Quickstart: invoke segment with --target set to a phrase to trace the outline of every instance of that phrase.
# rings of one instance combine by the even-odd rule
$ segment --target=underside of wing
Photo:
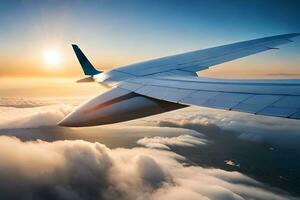
[[[176,78],[172,77],[170,78],[139,78],[126,81],[119,84],[118,87],[130,90],[138,94],[157,99],[184,105],[192,105],[236,111],[262,115],[281,117],[285,118],[300,119],[300,80],[276,80],[269,81],[249,80],[236,80],[216,79],[189,77]]]
[[[136,76],[144,76],[168,72],[176,70],[178,74],[178,72],[185,72],[194,73],[201,70],[204,70],[212,66],[240,58],[268,50],[277,49],[276,47],[293,41],[290,39],[300,35],[299,33],[294,33],[292,34],[287,34],[268,37],[252,40],[211,48],[189,52],[187,53],[170,56],[143,62],[125,66],[114,69],[114,70],[131,75]]]

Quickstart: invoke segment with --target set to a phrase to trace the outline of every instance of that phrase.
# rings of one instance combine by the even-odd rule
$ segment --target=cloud
[[[42,106],[46,104],[44,102],[39,100],[35,100],[20,98],[9,98],[1,97],[0,100],[0,106],[21,108],[32,107]]]
[[[145,148],[136,148],[128,149],[124,148],[110,149],[99,143],[92,143],[80,140],[72,141],[58,141],[50,143],[42,141],[22,142],[16,138],[1,136],[0,141],[0,199],[101,199],[175,199],[212,199],[217,200],[235,199],[239,200],[246,199],[294,199],[281,191],[273,189],[238,172],[229,172],[217,169],[205,168],[197,166],[185,166],[182,162],[185,158],[172,152]]]
[[[187,109],[176,111],[180,114],[165,114],[163,118],[153,120],[157,125],[164,127],[176,127],[189,128],[203,133],[212,132],[224,132],[229,131],[232,133],[237,134],[239,139],[257,142],[266,142],[280,146],[298,146],[297,142],[300,138],[299,129],[300,131],[300,125],[298,120],[294,120],[248,114],[230,111],[225,111],[221,110],[196,107],[192,107]]]
[[[294,133],[299,133],[300,125],[298,120],[287,119],[274,117],[263,116],[244,113],[237,112],[233,111],[226,111],[217,109],[213,109],[198,107],[191,107],[185,110],[179,111],[181,115],[166,115],[167,119],[171,119],[173,121],[177,121],[178,124],[185,124],[188,122],[192,124],[198,124],[205,125],[214,124],[224,129],[231,130],[237,130],[242,131],[246,130],[255,133],[259,133],[268,130],[281,132],[283,130],[288,130]]]
[[[164,149],[168,150],[170,149],[169,146],[183,146],[194,147],[197,145],[203,145],[207,143],[207,140],[205,139],[189,135],[179,135],[181,136],[173,137],[162,137],[158,136],[152,137],[146,137],[141,139],[137,141],[137,144],[150,148]]]
[[[55,105],[43,106],[27,108],[5,107],[0,107],[0,129],[25,128],[35,128],[43,126],[53,126],[71,111],[75,107],[70,105],[61,104],[59,105]]]
[[[54,126],[78,105],[86,100],[90,97],[84,96],[79,96],[77,97],[58,97],[36,98],[8,98],[0,97],[0,129],[5,129],[28,128],[35,128],[45,126]]]
[[[240,167],[240,164],[233,162],[235,161],[229,160],[225,160],[224,162],[228,165],[233,166]]]
[[[89,97],[83,96],[80,96],[76,97],[59,97],[35,98],[26,98],[6,97],[0,97],[0,106],[3,107],[8,107],[23,108],[27,108],[43,106],[50,105],[57,105],[64,104],[73,105],[77,105],[86,100]]]

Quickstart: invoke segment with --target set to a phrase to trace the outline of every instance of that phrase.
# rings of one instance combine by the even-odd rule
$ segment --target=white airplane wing
[[[144,78],[138,78],[125,81],[119,84],[118,87],[132,91],[137,94],[157,99],[184,105],[195,105],[199,106],[244,112],[255,114],[272,116],[296,119],[300,119],[300,80],[275,80],[269,81],[265,80],[261,81],[257,80],[237,80],[215,79],[192,77],[172,77],[168,78],[164,77]]]
[[[268,37],[252,40],[221,46],[200,50],[185,53],[161,58],[143,62],[125,66],[114,69],[116,71],[125,73],[129,75],[138,76],[154,75],[159,73],[172,71],[176,70],[178,72],[195,72],[207,69],[212,66],[244,57],[261,52],[274,49],[278,49],[276,47],[293,41],[290,39],[299,35],[299,33],[294,33],[292,34],[287,34]]]
[[[124,66],[107,71],[100,71],[95,68],[76,44],[72,46],[86,76],[77,82],[85,82],[96,81],[108,87],[112,87],[111,89],[97,96],[80,106],[63,119],[59,124],[63,126],[87,126],[108,124],[126,121],[181,108],[189,105],[193,105],[224,109],[257,114],[296,119],[300,119],[300,80],[229,80],[221,79],[201,78],[197,76],[196,72],[210,67],[219,64],[268,50],[275,49],[280,45],[292,42],[291,38],[298,36],[299,34],[295,33],[269,37],[232,44],[165,57],[135,64]]]
[[[278,46],[293,41],[290,39],[300,34],[287,34],[253,40],[217,47],[187,53],[163,58],[118,68],[117,71],[128,73],[135,77],[119,83],[117,87],[132,91],[137,94],[157,99],[184,105],[193,105],[237,111],[263,115],[282,117],[287,118],[300,119],[300,80],[234,80],[218,79],[202,78],[194,76],[187,76],[187,72],[195,72],[206,69],[211,66],[229,61],[267,50],[274,49]]]

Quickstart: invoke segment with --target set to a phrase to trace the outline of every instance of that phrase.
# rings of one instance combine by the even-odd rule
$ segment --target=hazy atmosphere
[[[201,199],[205,200],[300,199],[300,125],[299,120],[270,117],[192,106],[174,111],[126,122],[109,125],[77,128],[61,127],[56,124],[79,105],[104,92],[108,89],[96,83],[75,83],[78,79],[84,77],[81,67],[73,52],[71,44],[78,44],[93,64],[99,69],[104,70],[144,60],[256,38],[281,34],[300,32],[300,0],[265,0],[243,1],[234,0],[190,1],[165,1],[131,0],[117,1],[111,0],[83,1],[79,0],[71,1],[12,1],[0,0],[0,177],[0,199],[46,200],[51,199],[89,199],[93,200],[104,199],[112,200],[121,199],[131,200],[136,199]],[[300,36],[291,43],[274,50],[212,67],[200,73],[201,76],[232,78],[271,79],[296,79],[300,77]]]

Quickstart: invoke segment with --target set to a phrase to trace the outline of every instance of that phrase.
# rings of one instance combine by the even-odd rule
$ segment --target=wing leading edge
[[[278,46],[291,42],[293,38],[300,35],[299,33],[294,33],[292,34],[286,34],[246,41],[200,50],[185,53],[161,58],[143,62],[125,66],[114,69],[116,71],[126,73],[135,76],[145,76],[150,75],[157,74],[170,71],[175,70],[183,72],[195,72],[206,69],[212,66],[247,56],[268,50],[277,49]]]

